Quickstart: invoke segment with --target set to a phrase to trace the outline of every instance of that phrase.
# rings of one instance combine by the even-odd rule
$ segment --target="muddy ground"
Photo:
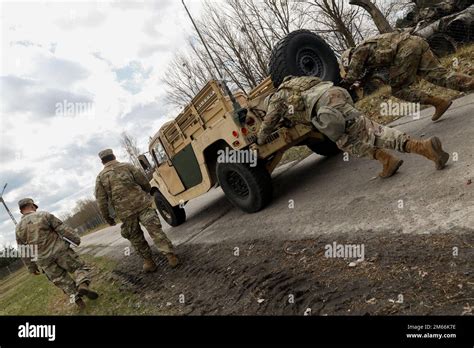
[[[157,314],[200,315],[301,315],[305,314],[320,315],[470,315],[474,306],[473,248],[474,236],[472,229],[448,233],[424,235],[361,233],[346,235],[324,235],[316,239],[289,241],[256,240],[238,244],[227,243],[182,245],[177,248],[183,264],[172,270],[155,249],[155,258],[159,264],[159,270],[152,274],[144,274],[141,270],[141,261],[137,255],[122,258],[110,278],[124,290],[131,290],[140,295],[142,301],[132,306],[150,309]],[[325,245],[335,242],[342,244],[364,244],[365,260],[349,266],[356,259],[325,258]],[[239,250],[239,256],[235,255],[237,246]]]

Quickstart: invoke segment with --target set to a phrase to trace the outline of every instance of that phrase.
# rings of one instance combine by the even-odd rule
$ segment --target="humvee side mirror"
[[[139,155],[138,158],[140,164],[145,171],[151,169],[151,166],[148,160],[145,155]]]

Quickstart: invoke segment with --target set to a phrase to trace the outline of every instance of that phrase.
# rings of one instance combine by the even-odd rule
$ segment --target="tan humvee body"
[[[267,78],[248,95],[238,92],[235,97],[242,107],[248,109],[245,125],[241,125],[234,119],[233,106],[229,97],[225,95],[219,83],[214,80],[210,81],[193,99],[175,119],[164,124],[150,141],[149,152],[157,166],[154,170],[151,181],[152,194],[158,190],[167,199],[171,206],[178,206],[209,191],[217,182],[215,174],[215,150],[227,147],[236,150],[253,149],[257,151],[259,161],[263,161],[270,173],[274,170],[286,150],[291,147],[300,143],[310,137],[321,140],[325,138],[320,132],[312,131],[310,127],[299,125],[289,127],[278,127],[266,144],[259,146],[255,143],[257,134],[264,115],[263,102],[266,96],[274,90],[271,80]],[[190,179],[188,185],[183,184],[183,176],[191,174],[200,176],[197,170],[202,178]],[[161,144],[166,153],[166,158],[160,160],[157,151]],[[184,157],[180,160],[181,174],[177,170],[178,162],[172,163],[179,156]]]

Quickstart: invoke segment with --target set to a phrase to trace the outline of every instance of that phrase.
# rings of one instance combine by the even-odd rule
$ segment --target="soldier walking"
[[[258,134],[257,144],[264,144],[267,138],[272,132],[280,120],[284,117],[288,119],[293,123],[312,125],[336,144],[340,149],[358,157],[366,157],[380,161],[384,167],[379,176],[384,177],[392,176],[404,162],[383,149],[391,149],[402,152],[419,154],[434,162],[437,169],[444,168],[449,156],[442,148],[441,141],[436,137],[432,137],[426,140],[419,140],[413,139],[398,130],[381,125],[369,119],[354,107],[354,103],[347,90],[340,87],[334,87],[332,82],[324,81],[316,77],[299,77],[287,76],[275,93],[268,96],[265,101],[266,109],[266,114]]]
[[[90,299],[97,299],[99,294],[89,289],[90,279],[90,269],[70,247],[70,244],[63,239],[65,237],[79,246],[81,240],[74,230],[66,225],[59,219],[53,215],[45,211],[37,211],[38,207],[31,198],[23,198],[18,203],[22,217],[20,222],[16,228],[16,238],[18,245],[35,246],[38,253],[37,258],[34,262],[31,258],[22,257],[30,273],[37,275],[41,274],[40,269],[44,272],[50,281],[69,295],[80,309],[87,307],[82,299],[83,295]],[[73,279],[69,273],[75,273],[75,280]]]
[[[435,106],[435,113],[432,117],[433,122],[438,120],[451,105],[452,101],[425,92],[411,87],[418,79],[422,78],[436,85],[459,91],[467,92],[474,90],[474,78],[468,75],[455,72],[450,72],[442,66],[439,60],[431,50],[427,41],[420,37],[404,32],[395,31],[390,33],[381,34],[367,40],[361,44],[344,52],[341,58],[341,75],[343,79],[342,84],[350,85],[359,83],[376,68],[389,67],[389,82],[392,88],[392,94],[396,97],[411,102]]]
[[[151,204],[151,186],[143,173],[131,164],[118,162],[111,148],[99,152],[99,156],[105,168],[96,176],[95,195],[102,215],[109,225],[115,225],[115,220],[110,216],[109,203],[122,223],[121,228],[121,235],[130,241],[133,247],[144,260],[143,267],[144,272],[154,272],[157,268],[152,256],[151,249],[144,236],[140,223],[144,226],[152,238],[159,251],[165,255],[171,267],[178,266],[179,261],[174,252],[173,245],[162,230],[161,224],[156,211]]]

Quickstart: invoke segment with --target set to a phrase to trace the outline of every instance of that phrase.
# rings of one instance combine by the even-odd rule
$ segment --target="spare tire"
[[[340,73],[337,59],[333,51],[327,43],[319,36],[308,30],[303,29],[294,31],[278,42],[271,54],[269,68],[272,81],[275,87],[278,87],[286,76],[290,75],[297,76],[317,76],[324,80],[333,81],[336,85],[340,80]]]

